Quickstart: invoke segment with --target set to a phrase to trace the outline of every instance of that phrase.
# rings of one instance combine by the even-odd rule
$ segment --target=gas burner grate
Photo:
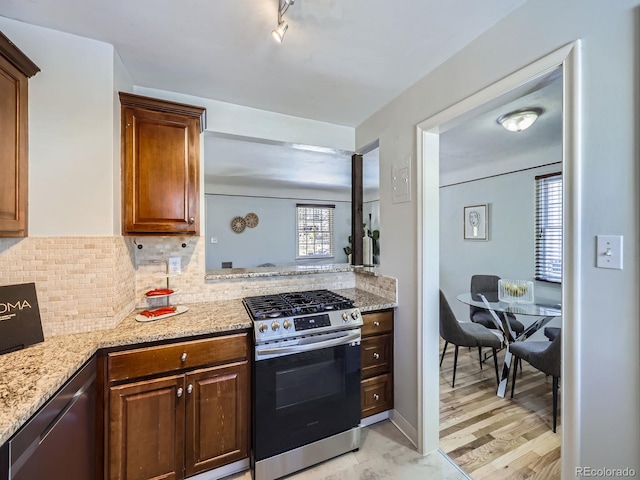
[[[350,299],[327,290],[312,290],[314,291],[293,292],[280,294],[249,297],[245,297],[243,301],[249,313],[254,320],[261,320],[282,317],[288,317],[296,315],[317,313],[321,312],[353,308],[354,302]]]

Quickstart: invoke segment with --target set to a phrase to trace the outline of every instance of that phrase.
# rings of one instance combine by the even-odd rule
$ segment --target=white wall
[[[637,127],[638,57],[638,0],[603,2],[599,0],[539,0],[525,4],[378,112],[356,129],[356,146],[363,146],[379,137],[381,172],[381,229],[385,233],[383,274],[398,278],[399,292],[395,341],[402,346],[395,358],[396,378],[396,410],[412,425],[418,427],[416,382],[418,302],[416,281],[417,245],[417,204],[414,196],[411,203],[392,204],[390,173],[393,162],[410,155],[415,168],[416,148],[415,125],[551,52],[577,39],[582,39],[582,131],[581,142],[582,165],[579,181],[583,222],[579,234],[583,250],[580,277],[573,280],[579,285],[581,318],[576,319],[579,368],[572,373],[574,383],[579,386],[579,404],[573,413],[578,419],[578,425],[567,426],[577,429],[577,439],[562,449],[583,466],[628,466],[640,471],[640,436],[639,432],[640,376],[638,286],[638,197]],[[597,234],[624,234],[624,271],[595,269],[595,238]],[[435,349],[426,356],[437,362],[436,342],[429,342]],[[426,388],[437,389],[437,380]],[[429,432],[436,441],[438,432]],[[411,188],[418,187],[414,177]],[[437,317],[425,320],[437,323]]]
[[[133,82],[118,53],[114,51],[113,62],[114,77],[113,92],[113,177],[113,233],[118,236],[121,232],[122,204],[121,175],[121,142],[120,101],[118,92],[126,92],[131,93],[133,90]]]
[[[206,271],[221,269],[221,262],[232,261],[234,268],[246,268],[255,267],[265,263],[280,265],[319,263],[346,263],[347,259],[342,248],[348,245],[348,238],[351,233],[351,202],[320,202],[308,198],[304,199],[218,195],[206,195]],[[335,205],[334,219],[335,257],[331,259],[296,260],[296,203],[330,203]],[[230,227],[231,219],[236,216],[243,217],[251,211],[259,216],[259,225],[254,228],[247,228],[240,234],[233,232]],[[217,238],[217,244],[211,244],[211,237]]]
[[[350,151],[354,151],[354,128],[341,126],[257,109],[178,93],[136,86],[134,90],[136,94],[201,106],[207,108],[207,126],[206,130],[211,131],[255,138],[325,147]]]
[[[459,321],[469,321],[469,307],[455,299],[458,294],[469,291],[471,276],[475,274],[497,275],[503,278],[533,280],[534,275],[535,233],[535,176],[563,170],[560,162],[553,166],[535,168],[487,178],[440,187],[440,285]],[[488,203],[489,220],[488,225],[489,241],[463,240],[462,214],[464,206]],[[559,300],[561,296],[560,286],[541,282],[534,282],[534,296]],[[518,316],[519,320],[526,325],[532,323],[535,317]],[[561,319],[555,319],[547,326],[559,326]],[[557,146],[555,158],[561,157],[561,148]],[[538,336],[544,338],[541,330]]]
[[[28,56],[38,65],[41,71],[29,80],[29,236],[113,235],[114,197],[113,185],[114,177],[114,146],[113,74],[114,48],[108,44],[15,21],[0,16],[0,29]]]

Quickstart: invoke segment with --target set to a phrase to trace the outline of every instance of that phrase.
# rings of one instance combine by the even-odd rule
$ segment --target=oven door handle
[[[329,340],[282,347],[258,349],[256,351],[257,356],[264,355],[272,355],[281,354],[296,353],[314,350],[358,342],[361,340],[361,334],[359,330],[358,332],[353,333]]]

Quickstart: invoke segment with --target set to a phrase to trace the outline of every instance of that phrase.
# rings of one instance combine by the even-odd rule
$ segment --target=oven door
[[[281,356],[255,362],[254,389],[254,460],[258,461],[356,427],[360,421],[360,345],[358,341],[340,345]]]

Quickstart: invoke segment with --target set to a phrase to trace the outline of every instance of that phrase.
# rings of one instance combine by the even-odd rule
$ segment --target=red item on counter
[[[146,293],[147,297],[168,295],[174,293],[174,290],[168,289],[155,289]]]
[[[166,306],[162,307],[152,310],[144,310],[139,314],[148,318],[156,317],[172,313],[175,313],[177,307],[173,306]]]

